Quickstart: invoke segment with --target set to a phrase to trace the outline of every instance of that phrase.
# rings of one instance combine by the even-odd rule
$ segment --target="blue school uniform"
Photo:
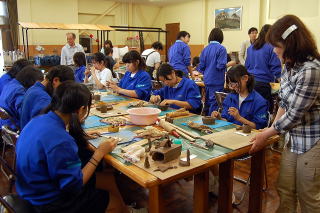
[[[188,70],[188,66],[190,66],[191,59],[191,55],[190,48],[187,44],[180,40],[178,40],[170,47],[168,55],[169,57],[169,63],[175,70],[179,70],[184,72],[185,76],[188,76],[189,71]]]
[[[198,67],[199,71],[204,74],[204,81],[206,93],[206,101],[205,106],[209,109],[208,114],[209,115],[214,111],[218,109],[218,105],[215,98],[215,92],[222,92],[224,88],[225,76],[227,60],[227,53],[226,48],[216,41],[211,41],[207,47],[205,47],[200,56],[200,63]]]
[[[6,87],[2,92],[0,96],[0,107],[4,108],[12,117],[16,125],[19,126],[19,124],[21,109],[23,100],[26,90],[21,84],[18,80],[14,79],[8,83]],[[14,128],[13,123],[9,120],[0,120],[0,128],[4,125],[8,125]]]
[[[267,102],[258,92],[254,91],[252,91],[246,98],[242,103],[240,107],[239,106],[239,94],[235,93],[232,93],[228,94],[223,103],[223,108],[221,116],[229,121],[235,124],[241,125],[243,124],[234,119],[234,117],[228,114],[228,110],[231,106],[239,110],[239,114],[246,119],[256,124],[256,129],[261,129],[266,127],[267,126],[268,118],[268,106]]]
[[[0,78],[0,94],[1,94],[4,87],[13,79],[10,75],[6,73],[7,74],[3,74]]]
[[[149,101],[151,91],[152,87],[150,75],[145,71],[143,70],[139,70],[132,78],[131,76],[131,72],[127,71],[119,83],[119,87],[124,89],[131,90],[135,90],[135,91],[137,94],[139,99],[147,101]]]
[[[20,196],[34,205],[42,205],[50,203],[58,199],[64,193],[70,193],[74,195],[80,191],[83,184],[83,177],[81,169],[81,162],[78,155],[78,148],[74,139],[66,130],[64,122],[58,115],[51,111],[47,114],[36,117],[29,122],[22,131],[17,142],[16,153],[16,168],[17,172],[16,189]]]
[[[41,111],[49,105],[51,101],[51,97],[50,96],[46,91],[46,89],[44,85],[40,82],[36,82],[34,85],[27,90],[23,101],[20,119],[20,128],[23,129],[26,124],[34,117],[38,115]]]
[[[78,67],[76,68],[74,72],[75,80],[75,81],[79,83],[83,83],[84,82],[85,74],[86,66],[82,65],[84,66]]]
[[[280,78],[281,74],[282,67],[281,66],[281,62],[273,50],[273,46],[267,43],[266,43],[258,50],[256,50],[252,44],[247,50],[247,56],[246,60],[245,65],[249,73],[253,75],[255,77],[255,81],[268,83],[273,82],[274,82],[276,78]]]
[[[153,91],[153,95],[158,95],[160,96],[162,100],[167,99],[173,100],[186,101],[192,106],[192,110],[191,111],[195,112],[199,112],[201,109],[201,97],[198,86],[196,85],[194,81],[191,80],[184,77],[182,79],[177,86],[178,87],[172,87],[166,86],[162,88],[159,90]],[[179,109],[180,107],[176,105],[172,104],[169,106],[172,108]]]

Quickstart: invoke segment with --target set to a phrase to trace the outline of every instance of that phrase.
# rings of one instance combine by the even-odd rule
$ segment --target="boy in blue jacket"
[[[213,117],[220,117],[220,116],[228,121],[239,125],[246,124],[250,126],[255,129],[262,129],[266,127],[268,122],[268,105],[266,100],[258,93],[254,89],[254,81],[253,76],[251,76],[243,65],[237,65],[229,69],[227,73],[227,82],[230,88],[236,92],[228,95],[225,99],[223,103],[223,109],[221,114],[215,110],[212,114]]]
[[[169,63],[175,70],[182,70],[186,78],[188,75],[189,74],[189,72],[192,77],[191,57],[190,46],[189,48],[188,44],[190,40],[190,35],[189,33],[185,31],[181,31],[177,36],[177,40],[176,41],[170,48],[168,53]]]
[[[61,83],[65,81],[70,80],[74,81],[74,74],[71,68],[67,66],[63,65],[59,65],[52,68],[48,73],[45,78],[42,82],[37,82],[31,87],[26,91],[23,101],[21,109],[20,128],[23,129],[26,124],[34,117],[40,114],[41,111],[47,107],[50,103],[52,98],[51,97],[55,88],[57,88]]]

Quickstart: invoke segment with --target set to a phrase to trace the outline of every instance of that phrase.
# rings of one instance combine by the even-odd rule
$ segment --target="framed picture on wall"
[[[223,30],[241,30],[242,12],[242,7],[229,7],[231,8],[227,8],[215,9],[215,27],[219,28]]]

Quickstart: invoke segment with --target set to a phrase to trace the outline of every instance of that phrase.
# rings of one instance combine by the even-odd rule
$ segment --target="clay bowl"
[[[140,125],[150,125],[155,123],[156,122],[161,111],[160,109],[149,107],[140,107],[136,108],[128,109],[127,112],[129,115],[130,120],[133,124]]]
[[[158,105],[158,108],[162,111],[167,111],[169,107],[169,105]]]
[[[101,113],[107,113],[108,109],[108,106],[106,105],[101,105],[100,110]]]
[[[251,133],[252,128],[248,125],[244,124],[242,127],[243,134],[244,133]]]
[[[203,124],[210,125],[216,124],[215,123],[215,118],[214,118],[210,116],[203,116],[202,118]]]

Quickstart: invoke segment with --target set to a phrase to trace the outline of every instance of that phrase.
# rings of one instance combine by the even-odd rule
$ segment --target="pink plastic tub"
[[[127,111],[129,115],[130,119],[130,120],[133,124],[140,125],[151,125],[153,124],[157,121],[158,117],[158,116],[160,113],[162,111],[156,108],[148,107],[138,107],[140,108],[136,108],[128,109]]]

